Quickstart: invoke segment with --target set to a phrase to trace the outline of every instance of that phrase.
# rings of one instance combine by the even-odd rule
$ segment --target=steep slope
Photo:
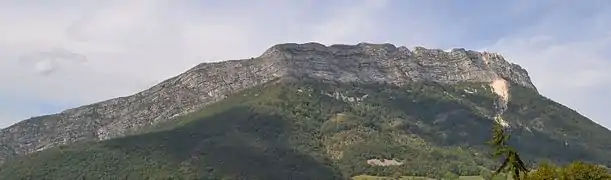
[[[505,94],[507,104],[501,117],[512,131],[512,143],[526,160],[548,159],[557,162],[566,162],[578,159],[607,164],[611,158],[610,143],[604,139],[610,132],[571,110],[539,95],[535,90],[506,82],[487,83],[467,82],[448,84],[429,82],[417,82],[402,86],[377,83],[342,83],[310,78],[277,78],[267,83],[235,93],[199,111],[148,127],[146,133],[103,141],[56,147],[11,161],[0,168],[1,179],[113,179],[172,179],[341,179],[362,174],[386,176],[398,174],[436,176],[449,171],[464,175],[477,175],[494,165],[495,159],[489,159],[484,143],[489,136],[494,117],[499,116],[499,94]]]
[[[466,173],[477,174],[483,169],[479,166],[491,166],[491,161],[477,155],[478,147],[447,147],[443,146],[468,143],[481,144],[490,130],[478,126],[490,126],[491,122],[486,116],[493,110],[482,106],[492,106],[491,93],[476,95],[466,94],[461,87],[468,87],[485,92],[482,86],[465,84],[458,89],[432,84],[414,84],[408,88],[377,84],[331,84],[313,80],[279,80],[235,94],[203,110],[160,124],[149,133],[99,142],[52,148],[9,163],[0,169],[1,179],[45,178],[58,179],[97,179],[103,177],[109,179],[126,178],[130,179],[199,178],[219,179],[223,178],[238,179],[339,179],[363,173],[385,175],[396,173],[422,175],[455,168]],[[385,165],[383,159],[395,160],[395,166],[376,166],[377,159],[382,160],[378,165]],[[464,142],[457,134],[464,134],[470,142]],[[466,125],[456,126],[457,120]],[[444,94],[444,88],[448,90],[449,94]],[[448,130],[451,125],[456,130]]]
[[[459,82],[490,82],[495,79],[503,78],[515,84],[535,90],[526,71],[517,65],[509,63],[500,56],[493,53],[468,51],[463,49],[455,49],[450,52],[440,50],[417,47],[412,50],[388,44],[374,44],[362,43],[355,45],[339,45],[325,46],[317,43],[289,44],[274,45],[257,58],[201,64],[178,76],[165,81],[145,91],[127,97],[123,97],[68,110],[57,114],[30,118],[0,131],[0,163],[17,156],[42,150],[59,145],[90,141],[102,140],[134,134],[149,126],[167,121],[176,117],[200,110],[206,106],[225,98],[233,93],[265,83],[277,78],[304,77],[347,83],[355,82],[366,83],[386,83],[396,85],[404,85],[416,82],[436,82],[444,84],[451,84]]]

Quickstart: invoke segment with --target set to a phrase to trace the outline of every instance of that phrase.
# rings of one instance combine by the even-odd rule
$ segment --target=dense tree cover
[[[513,180],[604,180],[611,179],[611,175],[605,167],[598,165],[585,163],[582,161],[576,161],[565,167],[557,167],[547,162],[543,162],[538,166],[536,170],[531,172],[529,168],[527,168],[517,151],[512,147],[510,147],[507,143],[510,138],[509,134],[505,132],[505,128],[498,121],[493,126],[492,135],[490,141],[486,142],[493,148],[493,156],[496,157],[503,156],[503,160],[501,164],[494,173],[487,177],[490,179],[499,174],[503,170],[508,173]],[[502,117],[495,117],[497,118],[502,119]]]
[[[542,161],[551,161],[552,163],[565,164],[578,160],[582,160],[611,166],[611,159],[606,157],[611,157],[611,141],[606,137],[611,137],[610,131],[581,115],[573,110],[540,95],[536,92],[520,86],[515,85],[511,86],[510,99],[507,110],[503,115],[503,118],[514,123],[511,130],[512,137],[509,143],[514,146],[516,150],[522,153],[524,159],[530,159],[537,162]]]
[[[342,179],[363,174],[382,176],[404,175],[449,178],[459,175],[492,175],[490,169],[497,168],[496,159],[489,156],[490,149],[484,144],[492,133],[494,110],[494,96],[486,85],[477,83],[446,85],[430,83],[417,83],[402,87],[379,84],[341,84],[329,82],[322,83],[303,79],[298,81],[270,83],[236,94],[205,109],[150,128],[138,135],[98,142],[58,147],[32,154],[10,162],[0,167],[0,179],[322,179]],[[548,159],[554,162],[570,162],[591,152],[600,160],[606,160],[601,156],[603,146],[588,147],[576,146],[565,147],[564,137],[548,131],[533,129],[531,134],[521,128],[512,131],[513,138],[508,141],[526,159]],[[522,98],[544,98],[533,94],[527,89],[515,89],[513,101],[504,118],[515,124],[526,118],[543,119],[547,114],[537,116],[532,109],[518,109],[523,107],[555,106],[547,110],[536,109],[551,115],[558,114],[566,116],[567,109],[551,104],[541,104],[544,100],[523,100]],[[396,166],[373,166],[366,163],[371,159],[393,159],[403,164]],[[530,151],[537,143],[553,147],[562,147],[552,152]],[[541,121],[541,125],[563,127],[562,122]],[[573,132],[575,128],[596,129],[587,125],[567,126]],[[567,156],[547,156],[546,153],[557,153]],[[586,141],[597,141],[601,139],[591,138]]]

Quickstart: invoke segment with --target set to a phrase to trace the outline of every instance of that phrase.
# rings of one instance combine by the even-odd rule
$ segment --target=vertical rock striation
[[[397,47],[391,44],[380,44],[360,43],[356,45],[335,45],[327,46],[316,43],[308,43],[302,44],[289,43],[274,45],[257,58],[201,64],[177,76],[164,81],[144,91],[130,96],[113,99],[64,111],[60,113],[27,119],[0,131],[0,163],[15,156],[30,153],[63,144],[68,144],[76,142],[101,140],[133,134],[148,126],[199,110],[212,103],[223,99],[233,93],[268,82],[285,78],[307,77],[340,82],[370,82],[406,85],[412,82],[429,81],[441,83],[474,82],[494,82],[500,78],[515,84],[536,90],[525,70],[519,66],[508,62],[500,55],[493,53],[472,51],[459,48],[446,52],[436,49]]]

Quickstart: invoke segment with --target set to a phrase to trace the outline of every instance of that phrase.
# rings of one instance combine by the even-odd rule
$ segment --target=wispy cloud
[[[574,1],[519,1],[496,2],[481,0],[462,1],[386,0],[331,1],[311,0],[298,1],[278,0],[247,1],[153,0],[135,0],[131,1],[113,0],[104,1],[88,0],[78,1],[58,0],[53,2],[24,0],[8,0],[0,2],[0,79],[0,91],[5,96],[15,97],[8,101],[0,101],[0,105],[23,101],[29,104],[20,108],[5,106],[0,122],[13,122],[42,112],[27,109],[41,103],[50,103],[63,108],[78,104],[85,104],[137,92],[202,62],[255,57],[275,43],[316,41],[324,44],[370,42],[388,42],[409,47],[419,45],[436,48],[466,47],[500,52],[529,71],[535,83],[543,94],[576,109],[599,122],[611,127],[611,121],[604,116],[605,99],[611,99],[610,71],[611,55],[607,50],[610,46],[611,30],[611,2],[600,0],[586,2]]]
[[[362,29],[370,28],[369,21],[361,21],[385,7],[384,1],[369,0],[357,1],[336,1],[329,3],[318,1],[299,1],[267,0],[254,2],[234,1],[194,1],[145,0],[125,1],[120,0],[98,1],[87,0],[79,2],[60,0],[51,4],[42,2],[9,0],[0,3],[0,43],[0,82],[0,91],[7,96],[25,96],[0,103],[9,104],[29,98],[37,99],[40,103],[85,104],[137,92],[202,62],[244,58],[257,56],[273,44],[286,42],[321,41],[332,42],[358,36]],[[30,110],[7,107],[14,115],[9,116],[23,118],[34,115]],[[4,122],[14,122],[21,119],[0,119]]]
[[[63,63],[82,63],[86,61],[86,57],[83,55],[74,53],[69,51],[65,49],[52,48],[46,51],[34,52],[29,54],[25,54],[19,57],[18,61],[24,65],[24,66],[33,67],[34,72],[39,73],[44,75],[48,75],[59,69]]]
[[[498,51],[507,56],[512,60],[526,67],[537,85],[543,94],[570,107],[575,109],[598,122],[611,128],[611,119],[607,118],[604,108],[606,104],[605,99],[611,99],[611,54],[608,50],[611,46],[611,12],[607,10],[611,7],[611,1],[595,1],[591,3],[579,3],[575,1],[554,1],[549,11],[540,15],[540,20],[535,24],[521,28],[516,33],[499,38],[497,42],[487,47],[493,51]]]

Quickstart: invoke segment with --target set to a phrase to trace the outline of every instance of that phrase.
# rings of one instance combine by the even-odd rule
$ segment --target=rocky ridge
[[[493,53],[472,51],[459,48],[447,52],[437,49],[397,47],[391,44],[376,44],[362,43],[355,45],[335,45],[327,46],[316,43],[308,43],[302,44],[288,43],[274,45],[257,58],[210,63],[203,63],[177,76],[164,81],[142,92],[130,96],[117,98],[72,109],[56,114],[27,119],[0,131],[0,163],[18,155],[26,154],[63,144],[67,144],[84,141],[102,140],[129,135],[149,126],[198,110],[212,103],[223,99],[235,92],[275,80],[290,79],[305,77],[341,82],[367,82],[403,85],[413,82],[428,81],[441,83],[472,82],[486,82],[491,83],[498,79],[536,90],[525,70],[519,66],[508,62],[500,55]]]

